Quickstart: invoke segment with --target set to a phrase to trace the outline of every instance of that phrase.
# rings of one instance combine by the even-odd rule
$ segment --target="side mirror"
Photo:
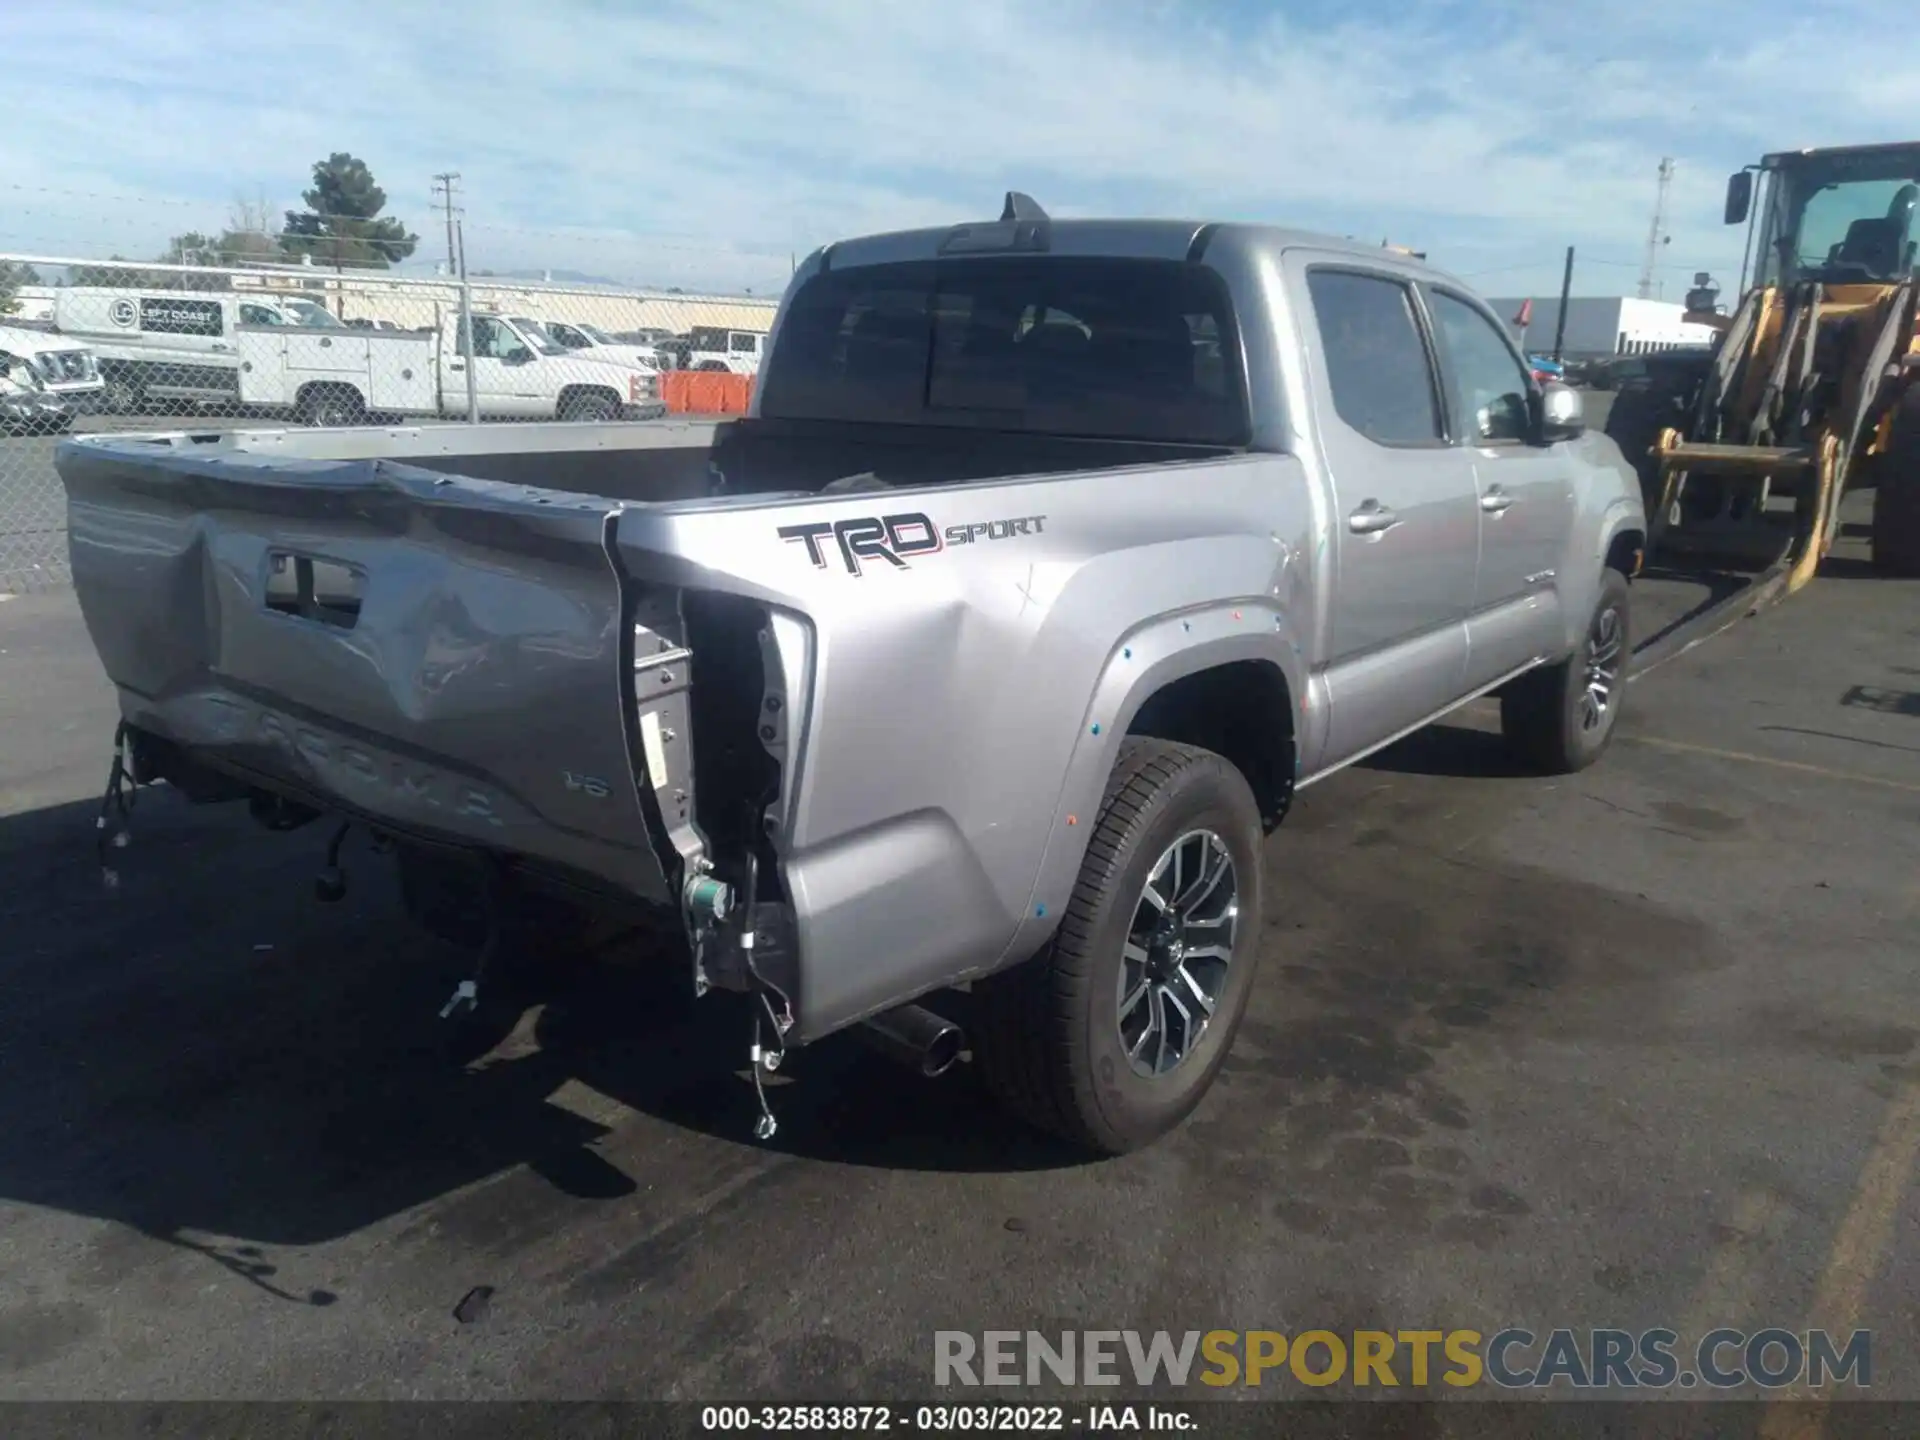
[[[1585,431],[1584,403],[1579,392],[1568,386],[1557,382],[1550,382],[1542,388],[1541,415],[1541,439],[1545,444],[1577,438]]]
[[[520,347],[509,351],[505,357],[507,363],[518,365],[530,363],[534,358],[533,352],[529,349]]]
[[[1750,212],[1753,189],[1753,173],[1748,170],[1742,170],[1731,175],[1728,181],[1725,200],[1724,224],[1733,225],[1745,222]]]

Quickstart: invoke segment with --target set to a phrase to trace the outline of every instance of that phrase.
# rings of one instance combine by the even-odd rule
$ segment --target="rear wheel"
[[[1205,1096],[1227,1054],[1251,994],[1262,922],[1259,810],[1245,779],[1228,761],[1206,750],[1157,740],[1125,740],[1059,931],[1040,955],[976,984],[973,1050],[985,1084],[1000,1101],[1033,1125],[1095,1152],[1121,1153],[1149,1143],[1177,1127]]]
[[[348,390],[327,387],[313,389],[301,395],[298,408],[300,417],[304,423],[317,428],[341,428],[359,424],[366,416],[358,393]]]
[[[1904,577],[1920,576],[1920,382],[1909,387],[1895,415],[1888,447],[1874,462],[1876,479],[1871,542],[1873,567],[1885,575]]]
[[[1531,671],[1507,687],[1500,698],[1503,734],[1521,760],[1547,773],[1570,774],[1594,764],[1610,743],[1624,695],[1627,663],[1630,656],[1629,585],[1624,574],[1608,568],[1585,637],[1573,656],[1560,664]]]

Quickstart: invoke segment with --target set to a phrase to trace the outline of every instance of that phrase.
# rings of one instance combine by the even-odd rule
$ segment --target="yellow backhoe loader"
[[[1875,569],[1891,575],[1920,576],[1920,335],[1916,328],[1916,250],[1920,234],[1920,141],[1776,153],[1729,177],[1724,222],[1748,225],[1746,261],[1754,277],[1730,316],[1692,311],[1713,301],[1711,290],[1690,296],[1688,320],[1711,324],[1719,333],[1711,349],[1648,356],[1645,381],[1617,394],[1606,428],[1640,469],[1649,517],[1649,552],[1655,556],[1717,557],[1759,572],[1757,583],[1775,596],[1791,593],[1811,579],[1840,532],[1840,503],[1849,490],[1874,490],[1871,554]]]

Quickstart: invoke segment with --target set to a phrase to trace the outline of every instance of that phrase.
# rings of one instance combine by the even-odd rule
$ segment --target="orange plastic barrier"
[[[661,396],[668,413],[703,414],[743,414],[748,410],[754,377],[717,371],[668,371],[661,374]]]

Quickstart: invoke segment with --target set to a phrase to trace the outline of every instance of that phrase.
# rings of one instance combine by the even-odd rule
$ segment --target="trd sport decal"
[[[925,513],[913,512],[892,515],[848,518],[833,522],[816,522],[780,527],[777,532],[781,540],[801,542],[815,568],[828,568],[826,541],[830,538],[848,574],[863,575],[862,561],[881,560],[898,569],[908,568],[909,558],[938,553],[948,546],[1042,534],[1045,516],[1030,516],[946,526],[943,532]]]

